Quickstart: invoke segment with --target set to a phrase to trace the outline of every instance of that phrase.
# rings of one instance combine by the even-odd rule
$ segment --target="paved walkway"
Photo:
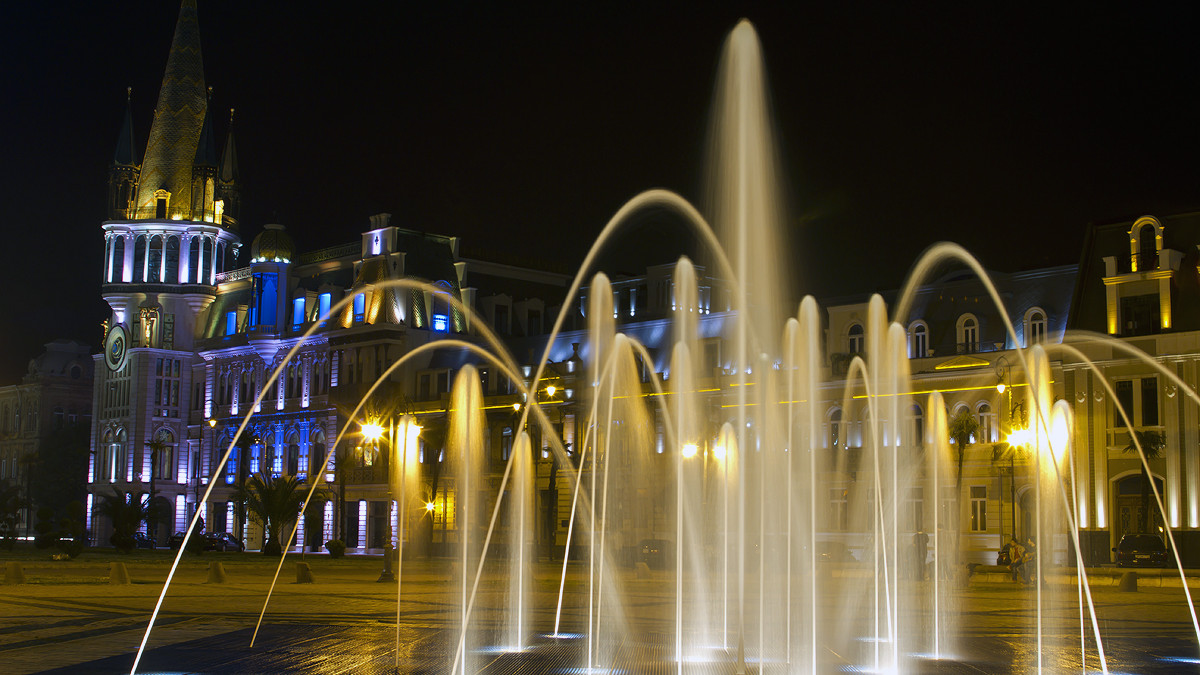
[[[444,564],[405,563],[399,660],[395,648],[396,586],[376,583],[377,561],[311,560],[317,584],[294,584],[294,563],[288,561],[254,648],[248,644],[274,570],[257,559],[228,555],[227,584],[205,584],[207,559],[185,562],[169,592],[138,672],[251,673],[447,673],[458,638],[456,608],[460,598]],[[129,565],[135,584],[108,586],[105,567],[74,566],[71,578],[55,577],[62,569],[27,568],[28,585],[0,587],[0,671],[7,673],[128,673],[165,575],[164,564]],[[1048,671],[1080,671],[1078,612],[1074,588],[1063,586],[1045,592],[1043,613],[1046,629],[1041,650],[1037,649],[1035,591],[1007,583],[979,579],[957,593],[952,623],[955,639],[942,646],[955,657],[939,661],[917,654],[905,658],[903,670],[922,673],[1026,672],[1036,665],[1039,652]],[[1147,673],[1197,670],[1200,652],[1180,588],[1146,588],[1137,593],[1121,593],[1108,586],[1093,589],[1110,671]],[[669,572],[654,572],[647,580],[624,574],[627,597],[623,612],[628,631],[601,626],[620,640],[602,645],[605,662],[626,673],[673,673],[674,578]],[[492,673],[568,673],[585,661],[586,638],[552,639],[530,631],[530,648],[519,654],[474,649],[470,671]],[[872,663],[873,642],[822,643],[817,660],[823,673]],[[536,609],[530,623],[539,631],[552,627],[558,583],[556,566],[544,565],[535,574]],[[563,631],[585,632],[586,579],[572,575],[564,604]],[[830,618],[863,581],[830,576],[818,614]],[[736,649],[713,651],[685,668],[686,673],[733,673]],[[480,595],[480,623],[487,627],[507,601],[494,583],[486,583]],[[1088,670],[1100,669],[1090,630],[1086,633]],[[473,632],[471,643],[484,646],[497,641],[494,633]],[[930,583],[906,585],[905,592],[922,598]],[[918,623],[928,621],[928,612],[917,611],[908,617]],[[746,648],[752,672],[756,643]],[[784,672],[785,668],[768,665],[764,672]]]

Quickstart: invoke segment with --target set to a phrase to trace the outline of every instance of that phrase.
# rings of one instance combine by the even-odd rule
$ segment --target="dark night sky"
[[[200,19],[207,79],[219,109],[234,107],[243,183],[243,238],[248,241],[269,221],[285,223],[304,250],[354,240],[372,213],[388,210],[402,227],[462,236],[468,245],[554,259],[573,269],[605,222],[625,201],[648,187],[670,187],[701,206],[708,110],[719,49],[727,31],[744,15],[757,24],[767,62],[788,189],[790,258],[799,291],[839,295],[898,285],[920,251],[937,240],[956,240],[976,252],[988,267],[1004,270],[1076,262],[1086,223],[1200,208],[1200,56],[1192,31],[1200,11],[1188,2],[1116,10],[1080,3],[1054,8],[976,3],[911,8],[908,3],[666,4],[570,3],[330,3],[200,0]],[[14,382],[45,341],[62,336],[98,343],[105,309],[99,295],[105,177],[130,84],[139,149],[143,148],[179,6],[160,2],[6,3],[0,11],[4,139],[3,185],[9,262],[0,382]],[[637,250],[677,247],[652,215],[630,237]]]

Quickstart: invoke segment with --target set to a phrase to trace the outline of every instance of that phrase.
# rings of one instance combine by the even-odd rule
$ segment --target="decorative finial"
[[[233,123],[235,110],[232,106],[230,109],[229,121],[231,125]]]
[[[207,90],[207,99],[211,99],[213,92],[213,87],[208,85]]]
[[[132,88],[131,86],[127,86],[127,103],[131,102],[131,96]]]

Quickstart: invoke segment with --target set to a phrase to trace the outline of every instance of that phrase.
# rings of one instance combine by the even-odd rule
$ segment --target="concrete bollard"
[[[1118,590],[1122,592],[1138,592],[1137,583],[1138,576],[1136,571],[1125,571],[1121,577],[1118,586]]]
[[[221,562],[211,561],[209,565],[206,583],[221,584],[226,583],[227,579],[225,571]]]
[[[13,561],[7,561],[5,568],[4,584],[9,585],[15,585],[24,584],[26,581],[23,569],[19,562]]]
[[[636,578],[640,580],[649,579],[650,577],[650,570],[648,564],[644,562],[637,562],[635,565]]]
[[[310,567],[308,563],[304,562],[299,562],[296,566],[296,583],[301,584],[309,584],[316,583]]]
[[[126,564],[123,562],[111,562],[109,572],[109,583],[112,585],[128,585],[132,583]]]

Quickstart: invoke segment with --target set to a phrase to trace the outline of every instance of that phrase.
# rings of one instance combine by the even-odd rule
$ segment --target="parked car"
[[[228,552],[226,551],[240,552],[244,551],[244,544],[236,537],[228,533],[222,532],[218,533],[208,533],[203,535],[205,542],[204,550],[209,551],[217,551]]]
[[[169,549],[173,550],[178,550],[180,547],[186,534],[187,533],[181,531],[173,533],[168,540]]]
[[[1166,567],[1168,563],[1166,547],[1162,539],[1156,535],[1146,534],[1125,534],[1121,539],[1117,546],[1112,549],[1115,554],[1116,563],[1117,567]]]
[[[135,532],[133,535],[134,547],[140,549],[150,549],[152,550],[156,548],[156,544],[150,536],[143,532]]]
[[[638,543],[638,560],[647,564],[649,568],[661,569],[674,565],[674,547],[671,541],[663,539],[644,539]]]
[[[826,541],[822,542],[816,542],[815,549],[817,562],[857,562],[857,559],[844,543],[835,541]]]

